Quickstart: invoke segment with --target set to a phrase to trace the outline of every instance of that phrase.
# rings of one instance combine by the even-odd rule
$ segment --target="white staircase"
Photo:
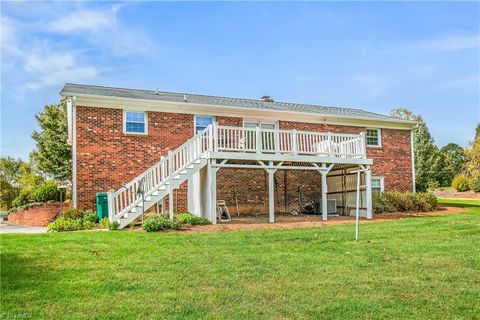
[[[181,184],[207,164],[208,151],[213,150],[213,130],[211,125],[204,130],[200,132],[174,151],[169,153],[167,157],[162,157],[160,161],[156,164],[118,190],[109,192],[108,200],[109,214],[110,221],[116,221],[120,224],[120,228],[124,228],[143,213],[167,196],[175,189],[179,188]],[[142,199],[142,189],[144,194],[144,199]]]

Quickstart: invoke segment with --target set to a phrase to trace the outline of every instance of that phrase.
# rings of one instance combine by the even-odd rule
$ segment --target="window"
[[[381,130],[377,128],[368,128],[366,132],[366,141],[368,146],[372,146],[381,147]]]
[[[384,182],[383,177],[372,177],[371,180],[371,187],[372,193],[379,193],[384,191]]]
[[[208,127],[208,125],[213,124],[214,122],[214,120],[212,116],[196,116],[195,119],[195,133],[198,133]]]
[[[124,124],[124,133],[141,134],[146,134],[147,132],[147,117],[145,112],[135,112],[125,111],[124,114],[125,123]]]

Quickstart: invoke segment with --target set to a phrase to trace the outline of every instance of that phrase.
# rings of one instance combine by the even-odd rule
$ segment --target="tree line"
[[[446,187],[451,185],[454,178],[460,176],[470,180],[473,183],[480,179],[480,123],[477,125],[473,139],[466,149],[454,143],[450,143],[440,148],[435,143],[433,138],[430,133],[427,125],[420,115],[416,115],[407,109],[403,108],[398,108],[391,111],[391,116],[405,120],[412,120],[420,122],[413,131],[414,141],[414,157],[416,181],[416,191],[425,191],[440,187]]]

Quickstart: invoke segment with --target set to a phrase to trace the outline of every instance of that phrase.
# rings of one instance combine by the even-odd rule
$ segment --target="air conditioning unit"
[[[327,199],[327,213],[330,214],[337,214],[337,206],[336,199]],[[315,201],[315,213],[317,214],[321,214],[322,212],[322,203],[321,199],[317,201]]]

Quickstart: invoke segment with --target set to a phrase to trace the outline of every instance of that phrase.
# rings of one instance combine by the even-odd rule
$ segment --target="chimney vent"
[[[273,98],[272,98],[269,96],[262,96],[261,99],[262,100],[265,102],[274,102]]]

